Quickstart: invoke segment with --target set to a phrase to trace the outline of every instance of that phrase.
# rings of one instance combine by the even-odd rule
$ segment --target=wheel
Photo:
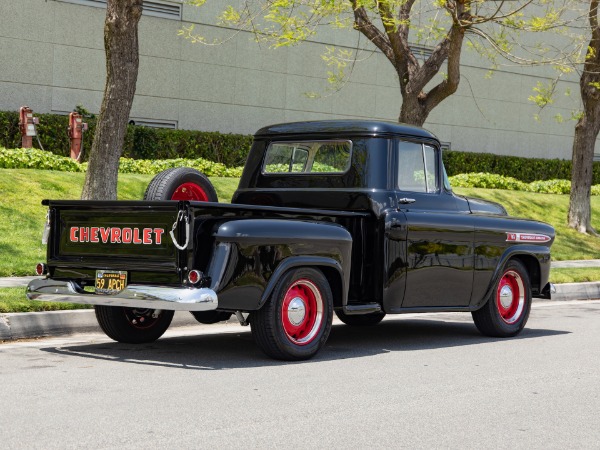
[[[198,322],[204,324],[212,324],[217,323],[222,321],[226,321],[230,318],[232,314],[231,312],[211,311],[192,311],[191,313]]]
[[[192,168],[180,167],[168,169],[158,174],[153,178],[148,186],[144,195],[144,200],[180,200],[217,202],[218,198],[215,190],[208,178],[200,172]]]
[[[338,318],[345,324],[353,326],[372,326],[377,324],[382,321],[386,314],[382,312],[380,313],[376,313],[357,315],[349,315],[345,314],[342,310],[336,310],[335,313]]]
[[[149,309],[136,309],[132,308],[104,306],[96,305],[94,307],[97,320],[100,326],[106,335],[116,341],[124,343],[135,343],[133,344],[153,342],[163,335],[171,323],[175,311],[161,310],[160,311]]]
[[[254,312],[250,323],[253,337],[258,345],[267,355],[277,359],[288,360],[305,360],[314,356],[325,343],[330,333],[333,313],[333,298],[329,283],[321,271],[310,268],[299,268],[288,271],[278,282],[272,294],[266,304],[258,311]]]
[[[497,337],[508,337],[516,335],[524,328],[530,313],[532,298],[530,281],[528,273],[523,264],[516,260],[510,260],[504,269],[500,278],[485,305],[479,310],[472,312],[475,325],[482,334]]]

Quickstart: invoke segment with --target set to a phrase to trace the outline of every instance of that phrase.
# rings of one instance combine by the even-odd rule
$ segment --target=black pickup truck
[[[509,217],[501,205],[453,194],[444,171],[439,140],[430,133],[420,128],[385,122],[344,120],[291,123],[269,126],[257,131],[238,188],[230,204],[217,203],[216,193],[207,178],[191,168],[170,169],[153,178],[142,201],[43,201],[49,208],[47,226],[47,264],[38,264],[37,271],[47,277],[31,282],[26,291],[29,299],[94,304],[99,325],[108,336],[120,342],[139,343],[157,340],[169,326],[175,310],[189,310],[200,323],[226,321],[234,313],[243,325],[250,324],[255,341],[266,354],[279,359],[298,360],[310,358],[327,342],[334,312],[347,325],[376,325],[387,314],[448,311],[471,312],[476,326],[484,335],[505,337],[517,335],[527,323],[533,297],[549,297],[550,247],[554,239],[554,229],[547,224]]]

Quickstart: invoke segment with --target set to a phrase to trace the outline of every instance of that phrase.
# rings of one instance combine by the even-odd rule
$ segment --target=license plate
[[[96,287],[95,292],[98,294],[114,294],[119,292],[125,288],[127,284],[127,271],[116,271],[96,270]]]

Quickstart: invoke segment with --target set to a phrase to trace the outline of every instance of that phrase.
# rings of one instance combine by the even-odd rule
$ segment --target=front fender
[[[539,276],[536,275],[536,279],[530,279],[532,286],[532,290],[538,294],[533,296],[543,296],[543,288],[548,283],[550,268],[550,248],[545,246],[531,245],[518,245],[506,249],[500,258],[492,276],[491,281],[486,290],[484,296],[472,305],[472,310],[477,310],[484,306],[486,302],[491,295],[502,274],[504,268],[508,261],[514,258],[519,259],[524,263],[527,268],[531,278],[532,274],[535,270],[539,270]]]

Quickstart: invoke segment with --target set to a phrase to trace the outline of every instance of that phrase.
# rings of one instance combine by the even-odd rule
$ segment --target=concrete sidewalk
[[[100,332],[93,309],[78,310],[24,313],[16,313],[0,314],[0,340],[6,340],[66,335],[84,332]],[[600,281],[596,282],[556,284],[556,293],[552,294],[552,300],[560,301],[575,300],[591,300],[600,299]],[[190,313],[178,311],[175,315],[171,326],[179,327],[184,326],[205,326],[198,323]],[[600,267],[600,260],[589,260],[587,261],[566,261],[553,263],[554,268],[564,268]],[[9,278],[0,278],[0,288],[11,287],[25,287],[31,280],[40,277],[11,277]],[[230,321],[238,322],[233,315]]]
[[[554,261],[550,264],[552,268],[591,268],[600,267],[600,259],[594,259],[592,260],[581,260],[559,261]]]

